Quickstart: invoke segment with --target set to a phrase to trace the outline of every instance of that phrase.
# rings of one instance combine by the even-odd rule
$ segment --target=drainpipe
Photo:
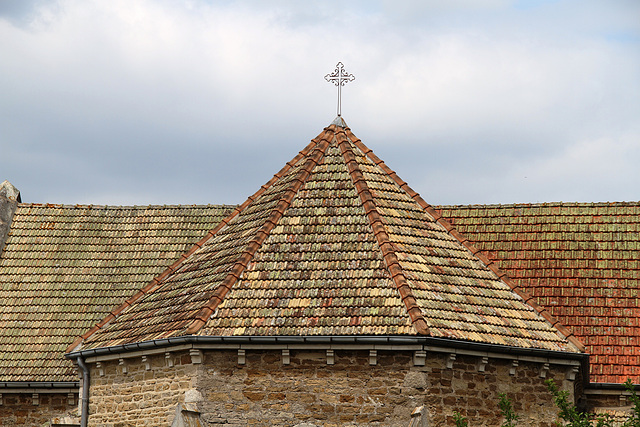
[[[89,403],[89,394],[90,376],[89,370],[82,358],[82,356],[78,356],[77,360],[78,366],[82,369],[83,375],[82,393],[81,402],[82,402],[81,409],[81,427],[88,427]]]

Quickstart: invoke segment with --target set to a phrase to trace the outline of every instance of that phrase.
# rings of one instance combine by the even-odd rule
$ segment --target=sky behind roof
[[[0,180],[9,179],[21,192],[23,202],[83,204],[227,204],[243,202],[336,117],[336,89],[322,78],[341,60],[356,79],[343,88],[342,115],[355,134],[431,204],[457,204],[574,201],[640,201],[640,2],[633,0],[591,1],[539,0],[345,1],[63,0],[1,0],[0,13]]]

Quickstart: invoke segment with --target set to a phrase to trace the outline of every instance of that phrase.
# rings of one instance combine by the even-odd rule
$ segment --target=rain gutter
[[[626,391],[626,387],[625,384],[613,383],[590,383],[588,387],[589,389],[600,390],[625,391]],[[637,389],[638,385],[639,384],[635,384],[634,385]]]
[[[79,386],[79,382],[64,382],[46,381],[42,382],[32,381],[0,381],[0,390],[11,389],[26,389],[24,388],[33,389],[77,389]]]
[[[588,354],[529,348],[523,348],[492,344],[432,337],[371,336],[273,336],[265,337],[259,336],[237,337],[205,336],[195,336],[191,335],[172,338],[168,338],[92,349],[87,349],[69,353],[64,356],[74,360],[80,357],[86,358],[132,351],[141,351],[170,346],[189,344],[193,345],[204,344],[232,344],[241,345],[245,344],[278,345],[313,344],[321,345],[326,344],[346,345],[350,344],[359,345],[416,345],[429,346],[514,355],[577,360],[588,363]]]

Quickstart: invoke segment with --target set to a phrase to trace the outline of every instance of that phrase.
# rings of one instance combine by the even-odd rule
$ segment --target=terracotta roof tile
[[[404,335],[427,334],[455,339],[565,351],[579,351],[490,269],[464,247],[449,231],[451,227],[444,221],[436,222],[417,195],[346,129],[331,125],[286,167],[185,259],[176,263],[176,269],[147,288],[149,292],[122,309],[116,318],[85,335],[84,348],[90,348],[183,335]]]
[[[129,207],[48,205],[20,203],[15,213],[6,246],[0,257],[0,299],[4,303],[0,321],[0,381],[77,381],[77,376],[70,362],[62,357],[66,349],[76,336],[85,331],[109,313],[117,301],[141,288],[231,211],[234,207],[220,206],[163,206]]]
[[[640,203],[550,203],[538,204],[456,206],[439,207],[444,217],[448,218],[458,230],[500,266],[516,284],[534,296],[537,303],[546,308],[577,336],[586,346],[591,356],[591,382],[621,383],[630,377],[634,383],[640,383],[640,374],[637,361],[640,356],[640,304],[638,298],[640,279]],[[615,356],[616,352],[625,352],[636,359],[626,359]]]

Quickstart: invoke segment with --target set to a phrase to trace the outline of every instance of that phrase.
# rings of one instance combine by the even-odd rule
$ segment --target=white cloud
[[[355,132],[378,153],[389,153],[399,174],[425,195],[433,194],[433,203],[529,200],[560,197],[602,198],[601,193],[573,192],[571,178],[588,179],[581,167],[565,169],[566,191],[559,191],[537,175],[553,176],[556,166],[574,156],[577,165],[586,165],[607,155],[607,146],[620,146],[619,168],[601,180],[617,198],[635,194],[629,181],[638,178],[628,166],[640,160],[632,145],[640,135],[640,81],[640,24],[629,17],[640,9],[633,3],[491,1],[487,2],[322,2],[260,1],[232,2],[124,0],[103,1],[65,0],[32,4],[36,12],[0,12],[0,57],[0,128],[0,151],[37,165],[31,168],[0,155],[0,170],[23,191],[26,200],[115,202],[120,192],[124,203],[139,197],[139,203],[189,202],[214,203],[242,201],[335,116],[335,89],[322,80],[339,59],[357,79],[344,88],[343,113]],[[532,168],[526,182],[512,166]],[[61,164],[70,169],[56,179],[56,171]],[[444,179],[447,188],[429,186]],[[115,178],[119,192],[110,191]]]

